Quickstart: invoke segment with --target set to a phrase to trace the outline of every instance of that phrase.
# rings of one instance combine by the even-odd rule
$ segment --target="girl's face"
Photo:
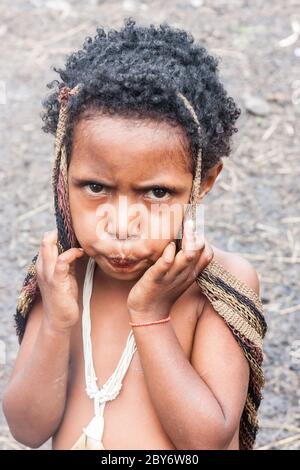
[[[182,129],[173,127],[165,123],[96,114],[88,119],[82,118],[74,128],[72,149],[68,173],[69,195],[71,215],[74,229],[78,242],[88,255],[94,258],[103,273],[115,279],[131,281],[136,280],[159,258],[169,241],[174,240],[180,229],[185,209],[189,201],[192,184],[191,162],[187,153],[187,144]],[[108,257],[120,257],[138,260],[138,263],[125,270],[114,267],[108,262]]]

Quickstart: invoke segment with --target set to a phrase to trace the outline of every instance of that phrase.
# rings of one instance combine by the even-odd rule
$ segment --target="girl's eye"
[[[171,191],[166,188],[160,187],[154,187],[148,192],[152,193],[151,192],[155,195],[155,199],[162,199],[165,195],[167,192],[170,196],[171,195]]]
[[[96,183],[90,183],[86,185],[90,190],[91,192],[95,194],[99,194],[103,188],[103,185]]]

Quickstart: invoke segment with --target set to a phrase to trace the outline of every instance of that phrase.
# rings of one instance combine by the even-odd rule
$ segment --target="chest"
[[[90,303],[91,333],[92,352],[95,370],[98,380],[98,386],[103,385],[113,373],[124,350],[128,336],[132,328],[129,324],[129,317],[126,304],[127,296],[102,292],[93,292]],[[171,323],[178,340],[185,355],[189,359],[191,355],[196,324],[198,319],[197,314],[197,309],[199,302],[199,286],[193,286],[181,296],[173,306],[170,312]],[[82,326],[80,321],[74,329],[71,346],[71,356],[75,370],[83,368]],[[142,365],[140,361],[138,350],[134,354],[132,362],[136,371],[142,373]],[[82,313],[82,295],[80,298],[80,308]],[[150,326],[143,328],[152,328]]]
[[[152,404],[145,379],[143,368],[137,349],[132,357],[128,368],[122,382],[122,389],[116,398],[106,403],[104,413],[105,423],[102,441],[105,449],[173,449],[173,445],[165,433]],[[92,353],[98,388],[102,387],[112,375],[116,368],[124,351],[128,336],[131,329],[126,304],[126,297],[117,293],[113,296],[109,293],[94,290],[90,303]],[[61,426],[53,440],[54,448],[71,448],[78,437],[93,415],[93,401],[86,395],[85,384],[81,321],[74,328],[71,341],[70,368],[67,403],[64,416]],[[177,300],[170,313],[172,326],[185,356],[189,359],[192,351],[193,341],[197,319],[197,308],[199,300],[198,286],[196,293],[193,286]],[[82,313],[82,291],[80,291],[80,308]]]

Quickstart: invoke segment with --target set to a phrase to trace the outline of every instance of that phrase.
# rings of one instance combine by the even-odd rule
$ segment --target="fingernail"
[[[173,241],[167,248],[165,253],[164,256],[165,261],[169,263],[172,262],[173,256],[173,252],[171,250]]]
[[[196,244],[198,248],[198,249],[203,247],[205,245],[205,241],[203,237],[202,236],[197,234],[196,237]]]
[[[84,249],[82,248],[77,248],[81,251],[84,252]]]

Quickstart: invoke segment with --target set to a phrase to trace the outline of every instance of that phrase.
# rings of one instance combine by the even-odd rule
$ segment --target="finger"
[[[152,275],[157,279],[161,279],[170,268],[172,265],[174,261],[176,250],[176,246],[175,242],[171,241],[173,242],[168,243],[163,252],[162,255],[157,261],[150,269]]]
[[[188,245],[187,249],[184,250],[188,259],[192,260],[199,257],[205,246],[205,242],[204,238],[200,235],[195,234],[194,237],[193,241]]]
[[[214,253],[213,249],[205,237],[204,239],[205,245],[203,250],[197,263],[194,269],[194,277],[197,277],[207,266],[213,259],[214,257]]]
[[[184,244],[184,249],[181,249],[176,256],[175,260],[170,270],[168,275],[174,277],[178,276],[183,272],[188,269],[194,266],[198,261],[201,256],[205,246],[205,239],[199,236],[194,236],[193,240],[188,244],[186,240]],[[191,249],[187,249],[188,246]]]
[[[40,254],[40,262],[39,266],[45,278],[49,280],[52,276],[58,254],[57,243],[57,229],[43,233],[43,237],[41,242],[39,256]]]
[[[170,270],[170,276],[174,276],[175,277],[179,275],[188,268],[190,268],[191,264],[194,264],[197,258],[197,252],[196,250],[186,251],[181,249],[178,253],[176,257],[172,267]]]
[[[77,259],[83,256],[84,252],[82,248],[71,248],[58,256],[54,272],[55,275],[65,275],[69,273],[70,269],[72,269],[72,263]]]
[[[192,253],[189,252],[201,250],[204,246],[204,237],[199,233],[197,233],[195,228],[194,227],[194,222],[190,219],[188,219],[185,225],[184,237],[183,238],[182,248],[187,254],[187,256],[191,255],[191,259],[195,258],[194,257]]]
[[[183,239],[182,248],[186,256],[186,261],[191,261],[201,253],[196,253],[200,250],[204,248],[204,238],[200,234],[196,233],[196,229],[195,229],[193,220],[188,218],[185,224],[184,235]],[[184,256],[181,256],[183,263],[185,260]]]
[[[204,245],[204,237],[202,234],[201,230],[197,229],[198,228],[194,226],[194,223],[192,219],[188,219],[185,223],[185,227],[182,248],[186,251],[198,250],[201,249]]]
[[[186,254],[188,258],[188,259],[192,260],[194,257],[194,253],[193,253],[196,249],[196,238],[195,233],[193,229],[193,221],[191,220],[187,220],[185,224],[183,240],[182,241],[182,249]]]

